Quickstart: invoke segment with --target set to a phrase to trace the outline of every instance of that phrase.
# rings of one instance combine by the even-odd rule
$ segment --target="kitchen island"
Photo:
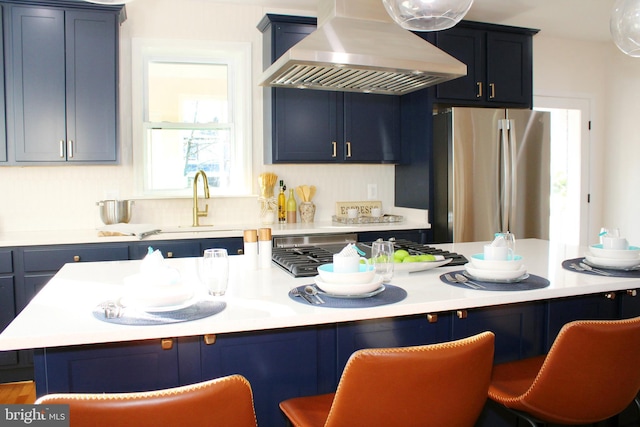
[[[345,361],[354,349],[370,346],[414,345],[453,339],[489,329],[496,333],[496,362],[544,353],[560,325],[574,317],[612,317],[636,315],[638,303],[629,291],[640,288],[640,279],[589,275],[562,269],[562,260],[583,256],[587,248],[550,245],[546,240],[518,240],[517,252],[524,257],[528,272],[549,279],[549,287],[526,291],[482,291],[448,285],[440,281],[440,275],[462,267],[443,267],[422,272],[395,275],[391,283],[405,290],[408,297],[397,303],[368,308],[348,309],[313,306],[288,297],[290,289],[313,281],[309,278],[294,278],[278,268],[250,271],[243,268],[243,256],[231,256],[232,271],[228,292],[223,298],[228,307],[220,313],[197,321],[153,326],[123,326],[97,320],[91,310],[104,301],[123,295],[123,279],[139,271],[141,261],[119,261],[66,264],[0,336],[0,350],[37,349],[35,363],[38,394],[60,391],[122,391],[165,387],[238,372],[247,376],[254,388],[258,418],[262,425],[284,425],[276,403],[287,397],[331,391],[335,388]],[[183,280],[197,282],[196,269],[198,258],[168,259],[168,264],[180,270]],[[435,246],[470,257],[482,250],[482,242]]]

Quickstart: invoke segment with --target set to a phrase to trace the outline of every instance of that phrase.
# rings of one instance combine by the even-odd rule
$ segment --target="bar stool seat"
[[[549,423],[568,425],[596,423],[614,417],[634,402],[640,408],[637,397],[640,387],[640,317],[631,319],[604,321],[575,321],[564,325],[547,355],[539,356],[494,366],[489,393],[489,398],[535,427],[540,424]]]
[[[359,350],[352,354],[346,365],[335,393],[293,398],[280,402],[280,408],[294,427],[351,427],[356,426],[379,427],[399,426],[442,427],[472,427],[485,405],[493,361],[494,345],[494,334],[489,331],[457,341],[413,347]]]
[[[46,395],[36,400],[36,404],[69,404],[70,427],[103,427],[126,426],[146,427],[169,426],[188,426],[195,427],[214,426],[237,427],[257,427],[251,387],[248,381],[241,375],[232,375],[190,385],[154,391],[126,393],[63,393]]]

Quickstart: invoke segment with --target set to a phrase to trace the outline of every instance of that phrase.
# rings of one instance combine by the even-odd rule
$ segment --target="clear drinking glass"
[[[207,289],[210,295],[217,296],[221,296],[225,294],[228,285],[229,267],[228,254],[226,249],[221,249],[216,248],[212,249],[205,249],[199,271],[200,278]]]
[[[372,245],[371,262],[377,274],[381,275],[385,283],[390,281],[393,275],[394,265],[394,260],[393,256],[394,252],[394,247],[392,242],[384,241],[374,241]]]
[[[501,233],[495,233],[495,238],[502,238],[506,244],[508,251],[507,256],[507,260],[513,260],[516,254],[516,242],[515,235],[508,231]]]

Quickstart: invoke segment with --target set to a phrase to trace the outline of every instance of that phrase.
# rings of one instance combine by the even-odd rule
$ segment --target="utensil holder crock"
[[[314,202],[301,202],[299,206],[300,218],[302,222],[306,223],[310,223],[314,222],[315,210],[316,208]]]

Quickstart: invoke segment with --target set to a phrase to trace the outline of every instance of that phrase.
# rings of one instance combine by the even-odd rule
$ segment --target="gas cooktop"
[[[346,246],[346,242],[334,243],[304,244],[303,245],[275,247],[272,250],[272,260],[280,267],[287,271],[295,277],[309,277],[317,275],[317,266],[324,264],[331,263],[333,255],[339,252]],[[413,255],[427,254],[440,255],[453,260],[447,266],[463,265],[469,261],[462,255],[402,239],[391,239],[394,243],[395,249],[404,249]],[[371,242],[356,242],[358,248],[365,252],[367,259],[371,254]]]

